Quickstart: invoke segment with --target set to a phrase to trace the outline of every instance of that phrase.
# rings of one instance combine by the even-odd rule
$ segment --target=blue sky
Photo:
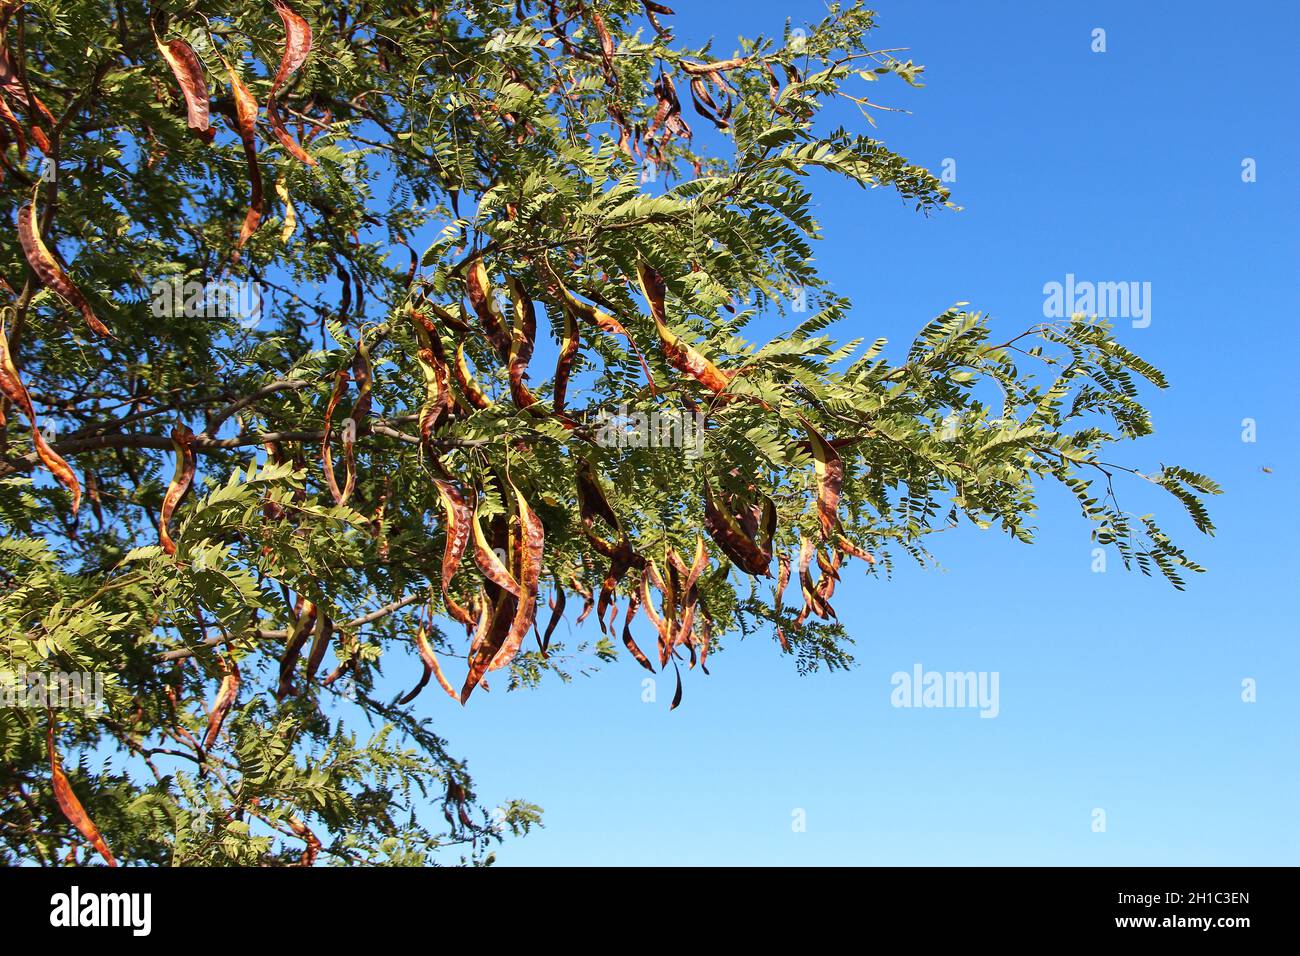
[[[944,570],[902,566],[889,582],[848,573],[835,604],[856,644],[853,671],[800,677],[766,634],[731,640],[707,676],[688,674],[684,704],[671,714],[672,676],[661,679],[655,704],[642,702],[644,672],[628,659],[565,685],[552,678],[534,692],[477,694],[464,711],[432,691],[416,702],[468,764],[484,802],[522,797],[545,807],[545,828],[500,849],[500,864],[1295,864],[1300,861],[1300,705],[1294,600],[1297,573],[1296,266],[1300,252],[1296,192],[1300,129],[1295,122],[1294,40],[1300,17],[1290,4],[1143,4],[893,2],[881,2],[878,46],[906,46],[927,67],[923,91],[883,82],[863,91],[912,113],[880,115],[880,136],[896,151],[935,170],[955,159],[954,199],[964,210],[922,219],[892,194],[823,182],[820,215],[827,236],[816,251],[822,270],[857,306],[841,337],[886,335],[896,356],[925,321],[958,300],[993,314],[996,328],[1015,333],[1043,318],[1043,285],[1072,273],[1082,280],[1151,282],[1151,325],[1119,324],[1120,340],[1167,372],[1172,388],[1149,396],[1157,434],[1123,450],[1124,463],[1152,469],[1167,461],[1212,474],[1226,489],[1212,504],[1218,536],[1200,537],[1171,502],[1121,483],[1121,501],[1138,513],[1154,507],[1209,574],[1193,577],[1186,592],[1123,570],[1113,553],[1106,573],[1095,573],[1087,525],[1062,492],[1043,497],[1037,545],[1028,549],[994,533],[964,532],[934,544]],[[894,709],[890,676],[921,663],[927,670],[998,672],[1000,714],[989,720],[970,709]],[[676,6],[679,37],[716,37],[719,56],[730,52],[737,32],[779,34],[783,19],[818,20],[820,4],[791,1]],[[1242,159],[1256,160],[1258,182],[1242,182]],[[1093,29],[1106,30],[1106,53],[1091,52]],[[1257,681],[1257,702],[1242,702],[1242,680]],[[1244,418],[1256,420],[1257,442],[1242,441]],[[1105,811],[1105,832],[1093,832],[1094,809]]]

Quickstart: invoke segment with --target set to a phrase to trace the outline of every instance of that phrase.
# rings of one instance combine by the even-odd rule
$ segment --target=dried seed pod
[[[479,513],[476,506],[471,522],[474,541],[474,555],[476,563],[486,578],[516,598],[520,596],[520,585],[489,543],[482,529]]]
[[[278,109],[277,94],[290,77],[304,64],[312,49],[312,31],[309,23],[282,0],[276,0],[275,7],[282,21],[285,32],[285,45],[280,64],[272,83],[267,103],[268,119],[274,135],[290,154],[308,166],[316,166],[317,162],[296,142],[286,129]]]
[[[256,123],[259,108],[256,99],[241,79],[233,66],[226,63],[237,116],[233,125],[242,143],[247,166],[250,185],[250,196],[249,207],[242,224],[236,250],[242,247],[260,225],[264,209],[263,187],[257,155],[256,138]]]
[[[768,566],[771,560],[771,552],[760,546],[754,539],[747,535],[730,513],[716,504],[711,486],[706,479],[705,493],[704,528],[725,554],[742,570],[754,576],[769,576]]]
[[[544,526],[519,489],[512,484],[520,526],[516,547],[516,561],[520,591],[518,605],[508,634],[500,649],[490,664],[489,670],[496,670],[508,665],[516,656],[529,629],[533,626],[536,616],[545,538]]]
[[[417,649],[423,665],[423,674],[418,684],[397,702],[401,704],[406,704],[413,700],[427,684],[431,676],[435,677],[440,687],[454,700],[459,700],[459,696],[444,675],[437,657],[428,639],[425,626],[422,622],[417,629],[415,638]]]
[[[241,680],[237,664],[232,659],[229,671],[223,678],[214,704],[209,714],[207,729],[203,743],[204,750],[210,749],[216,741],[227,715],[237,698]]]
[[[513,305],[513,320],[508,359],[508,374],[512,397],[517,407],[524,408],[535,404],[536,399],[524,381],[533,352],[536,333],[536,318],[533,302],[520,282],[514,276],[507,278]]]
[[[156,46],[171,70],[182,91],[187,111],[187,124],[199,138],[209,144],[216,133],[210,126],[208,89],[203,65],[189,43],[182,39],[174,39],[164,43],[154,31],[153,35]]]
[[[81,497],[80,484],[67,462],[49,446],[38,425],[32,401],[13,361],[4,329],[0,325],[0,393],[22,411],[28,419],[34,447],[39,459],[51,473],[71,494],[71,506],[74,519],[78,511]]]
[[[805,419],[801,419],[812,446],[818,483],[817,512],[823,538],[829,538],[840,525],[838,510],[844,475],[843,461],[833,446]]]
[[[178,424],[172,429],[171,440],[175,457],[175,472],[164,497],[159,516],[159,544],[167,555],[175,555],[177,547],[169,532],[169,523],[176,508],[190,489],[195,472],[194,434],[185,424]]]
[[[60,766],[59,758],[54,746],[54,729],[52,723],[47,731],[48,754],[51,767],[52,783],[55,799],[64,816],[78,831],[100,854],[111,868],[118,865],[96,825],[87,813],[72,788],[66,775]]]
[[[637,263],[638,280],[643,293],[649,303],[652,316],[660,336],[665,355],[672,365],[716,394],[724,393],[732,376],[717,366],[671,330],[666,321],[666,284],[658,272],[644,263]]]
[[[485,266],[481,257],[477,256],[469,263],[466,274],[466,289],[470,302],[482,325],[488,339],[502,361],[508,362],[511,348],[511,338],[492,290]]]
[[[469,673],[459,696],[463,705],[474,689],[480,682],[502,646],[511,628],[518,606],[518,599],[507,591],[501,591],[496,600],[491,606],[485,601],[479,628],[471,648]]]
[[[45,244],[36,223],[33,203],[29,201],[20,208],[18,215],[18,232],[20,244],[26,259],[41,283],[66,301],[80,312],[88,326],[99,335],[110,338],[111,334],[107,328],[98,318],[80,290],[74,285]]]
[[[471,533],[472,515],[471,508],[463,495],[452,483],[439,479],[434,480],[445,515],[445,544],[441,567],[441,588],[445,595],[460,564]]]

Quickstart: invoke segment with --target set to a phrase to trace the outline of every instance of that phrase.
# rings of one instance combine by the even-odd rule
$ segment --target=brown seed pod
[[[26,259],[41,283],[66,301],[80,312],[88,326],[95,332],[103,337],[112,338],[111,334],[107,328],[97,317],[84,296],[67,275],[44,243],[35,220],[33,203],[29,201],[20,208],[18,215],[18,232],[20,244]]]
[[[0,325],[0,393],[22,411],[29,421],[34,448],[40,460],[51,473],[71,494],[71,506],[74,519],[78,511],[81,497],[80,484],[67,462],[50,447],[39,428],[30,396],[12,359],[7,338],[2,325]]]
[[[250,197],[249,208],[243,221],[236,249],[241,248],[260,225],[264,209],[263,185],[257,156],[256,137],[256,123],[259,109],[256,99],[241,79],[233,66],[226,63],[236,110],[236,117],[233,125],[242,143],[248,170],[250,186]]]
[[[672,365],[716,394],[724,393],[732,376],[720,368],[671,330],[666,321],[666,284],[658,272],[644,263],[638,263],[637,270],[639,284],[650,306],[651,313],[660,336],[665,355]]]
[[[205,750],[210,749],[216,741],[228,713],[236,700],[241,681],[237,664],[232,659],[229,672],[222,679],[217,697],[209,714],[207,729],[203,744]]]
[[[801,419],[812,446],[818,483],[818,495],[817,506],[819,522],[823,538],[829,538],[840,525],[838,510],[844,475],[843,461],[834,447],[805,419]]]
[[[159,544],[167,555],[175,555],[177,547],[169,532],[169,523],[176,508],[190,489],[195,472],[194,434],[185,424],[178,424],[172,430],[171,439],[175,457],[175,472],[164,497],[159,518]]]
[[[310,24],[282,0],[276,0],[275,7],[282,21],[285,32],[285,45],[280,64],[273,80],[267,103],[268,119],[274,135],[290,154],[308,166],[316,166],[317,162],[296,142],[286,129],[278,110],[277,95],[285,83],[303,64],[311,52],[313,39]]]
[[[216,133],[210,126],[208,89],[203,65],[189,43],[179,38],[164,43],[154,31],[155,44],[172,72],[181,89],[186,104],[187,124],[199,138],[209,144]]]
[[[60,766],[59,758],[54,746],[54,730],[52,722],[47,731],[48,754],[51,766],[52,783],[55,799],[64,816],[100,854],[111,868],[118,865],[96,825],[87,813],[72,788],[66,775]]]
[[[543,557],[545,536],[544,526],[519,489],[511,483],[511,488],[514,493],[521,532],[517,537],[516,554],[520,592],[518,605],[508,634],[499,651],[490,663],[489,671],[505,667],[514,659],[536,618],[540,578]]]

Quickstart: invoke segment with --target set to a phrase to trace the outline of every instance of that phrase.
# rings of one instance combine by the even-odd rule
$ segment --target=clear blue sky
[[[897,151],[937,171],[945,158],[956,159],[955,200],[965,211],[921,219],[891,194],[832,184],[821,193],[823,270],[858,306],[842,337],[887,335],[896,356],[923,322],[957,300],[994,314],[997,328],[1016,332],[1042,318],[1044,282],[1079,279],[1152,283],[1152,325],[1120,328],[1121,340],[1167,372],[1173,387],[1151,397],[1158,433],[1126,451],[1124,461],[1145,468],[1172,461],[1215,476],[1227,492],[1212,503],[1219,535],[1205,540],[1165,500],[1151,498],[1194,558],[1211,568],[1181,592],[1118,567],[1094,574],[1088,528],[1071,502],[1053,492],[1044,499],[1036,547],[977,532],[935,543],[945,571],[902,566],[892,582],[848,574],[835,603],[857,645],[855,670],[800,678],[766,634],[731,643],[704,675],[688,674],[684,705],[670,714],[671,674],[660,682],[658,703],[641,702],[643,671],[627,659],[566,686],[551,678],[536,692],[476,694],[465,711],[431,690],[417,701],[468,764],[485,803],[521,796],[545,807],[545,828],[500,849],[501,864],[1291,864],[1300,863],[1300,655],[1296,648],[1297,514],[1297,171],[1300,167],[1295,47],[1300,17],[1294,4],[997,3],[881,1],[878,46],[907,46],[926,69],[924,91],[881,82],[869,92],[912,113],[882,115],[879,134]],[[974,710],[893,709],[890,675],[919,663],[927,669],[1000,672],[1000,716],[982,720]],[[778,34],[784,18],[817,20],[818,3],[761,1],[742,5],[674,3],[679,37],[716,37],[718,54],[730,53],[737,32]],[[1139,488],[1121,484],[1135,511],[1149,510]],[[1107,53],[1090,52],[1093,28],[1106,29]],[[1241,182],[1243,158],[1257,160],[1258,182]],[[1241,701],[1242,679],[1257,680],[1257,703]],[[1258,442],[1242,442],[1242,419],[1257,420]],[[1105,809],[1106,833],[1092,832],[1092,809]],[[792,832],[794,810],[806,811],[806,832]]]

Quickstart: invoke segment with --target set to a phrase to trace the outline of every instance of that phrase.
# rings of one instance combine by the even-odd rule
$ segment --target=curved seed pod
[[[606,333],[623,337],[639,361],[647,380],[653,389],[653,378],[643,354],[626,328],[613,316],[598,307],[580,300],[566,287],[548,261],[544,257],[541,261],[551,282],[559,294],[562,304],[576,316],[594,325]]]
[[[60,766],[59,758],[54,746],[54,729],[52,723],[47,731],[48,754],[51,766],[52,783],[55,799],[64,816],[78,831],[100,854],[111,868],[118,865],[97,827],[86,811],[74,792],[66,775]]]
[[[195,473],[194,434],[185,424],[178,424],[172,429],[171,440],[175,456],[175,472],[164,497],[159,516],[159,544],[167,555],[175,555],[177,547],[169,532],[169,522],[177,506],[189,491]]]
[[[557,413],[563,411],[566,403],[568,385],[574,360],[581,344],[579,327],[573,310],[565,304],[560,308],[563,314],[564,324],[553,383],[553,407]]]
[[[779,570],[777,583],[774,590],[774,612],[777,620],[776,634],[782,648],[786,653],[790,653],[790,646],[781,623],[784,611],[784,601],[783,596],[791,574],[791,560],[788,554],[782,552],[778,557]]]
[[[308,656],[306,678],[308,683],[314,680],[328,648],[330,639],[333,635],[334,629],[332,622],[327,613],[322,610],[318,610],[311,648]]]
[[[210,143],[216,132],[210,126],[208,89],[203,65],[189,44],[183,39],[174,39],[164,43],[154,31],[153,35],[157,48],[169,67],[181,89],[186,105],[188,126],[205,142]]]
[[[440,687],[454,700],[459,700],[459,696],[445,676],[435,653],[428,640],[425,625],[420,623],[415,638],[417,649],[424,668],[422,677],[416,687],[397,702],[404,705],[414,699],[427,684],[431,676],[435,677]]]
[[[563,617],[567,600],[566,593],[558,573],[553,572],[552,577],[554,596],[552,607],[552,615],[541,641],[541,651],[544,657],[549,649],[551,637],[559,622]]]
[[[655,668],[636,643],[630,631],[630,626],[636,614],[640,601],[638,594],[634,591],[629,596],[629,601],[622,633],[623,642],[636,661],[651,673],[655,673]]]
[[[4,329],[0,326],[0,393],[22,411],[28,420],[35,450],[42,463],[51,473],[71,493],[71,508],[74,519],[78,511],[81,498],[80,484],[71,468],[63,458],[49,446],[39,427],[30,396],[12,359]]]
[[[14,132],[19,160],[25,162],[28,148],[23,126],[13,112],[3,94],[0,92],[0,119],[4,120]]]
[[[481,257],[476,256],[468,265],[466,276],[466,289],[470,302],[482,325],[489,341],[502,361],[508,361],[511,348],[511,339],[506,330],[506,324],[493,294],[485,266]]]
[[[609,502],[607,496],[590,459],[579,456],[575,470],[578,502],[580,515],[586,524],[590,525],[594,518],[599,517],[614,531],[621,531],[621,523]]]
[[[452,411],[454,402],[450,389],[450,373],[442,356],[442,345],[437,331],[422,313],[412,310],[410,314],[418,345],[417,357],[425,382],[425,397],[419,416],[421,439],[427,443],[431,440],[433,432]]]
[[[474,689],[479,684],[501,647],[510,629],[518,604],[518,598],[502,590],[486,618],[480,618],[481,622],[486,621],[486,625],[481,627],[471,651],[470,669],[459,696],[463,705]],[[488,604],[485,600],[484,606],[487,615]]]
[[[763,549],[750,537],[743,530],[732,515],[716,505],[710,484],[705,481],[705,494],[704,528],[730,559],[745,572],[754,576],[771,576],[768,569],[771,559],[771,552]]]
[[[473,376],[469,368],[464,349],[464,343],[462,342],[457,346],[456,359],[453,371],[459,385],[470,405],[477,409],[485,409],[490,407],[493,403],[486,395]]]
[[[330,444],[332,433],[332,415],[347,385],[348,373],[340,369],[335,378],[335,383],[327,407],[324,422],[321,457],[323,469],[327,485],[336,504],[343,504],[346,500],[337,483]],[[349,451],[345,448],[345,454]]]
[[[283,222],[279,236],[281,244],[287,244],[295,232],[297,223],[296,209],[293,203],[289,192],[283,181],[277,180],[274,189],[283,204],[285,210]]]
[[[640,591],[641,599],[647,617],[655,627],[659,637],[660,657],[661,665],[666,662],[666,656],[663,650],[668,640],[668,625],[655,606],[651,592],[651,576],[658,577],[657,572],[652,570],[654,562],[648,561],[647,566],[640,579]]]
[[[866,561],[870,564],[876,564],[874,556],[858,546],[841,534],[836,539],[838,547],[848,554]]]
[[[603,581],[597,608],[597,617],[603,634],[606,630],[605,615],[607,610],[611,607],[617,587],[636,561],[636,556],[625,536],[611,555],[610,567]]]
[[[43,241],[36,223],[33,204],[29,201],[20,208],[18,215],[18,235],[25,258],[41,283],[66,301],[80,312],[88,326],[99,335],[110,338],[111,334],[107,328],[97,317],[84,296],[66,274]]]
[[[280,662],[278,687],[276,692],[277,700],[294,694],[293,681],[295,668],[308,635],[312,633],[317,615],[317,609],[313,602],[305,602],[291,630],[285,651]]]
[[[801,589],[805,603],[804,609],[799,616],[798,623],[802,622],[810,612],[823,620],[827,620],[833,617],[833,612],[823,599],[811,576],[810,567],[816,550],[811,538],[802,537],[800,548],[799,575]]]
[[[716,394],[725,392],[732,376],[720,368],[671,330],[666,321],[666,284],[658,272],[644,263],[637,263],[638,280],[642,291],[648,302],[666,357],[671,364]]]
[[[502,646],[489,665],[489,672],[507,666],[517,654],[536,617],[545,538],[544,526],[519,489],[511,483],[520,522],[520,532],[516,544],[518,575],[520,590],[518,605],[508,634]]]
[[[230,671],[223,677],[216,700],[209,714],[207,729],[203,744],[205,750],[210,749],[216,741],[225,719],[236,700],[241,681],[237,664],[232,659]]]
[[[441,568],[441,587],[445,595],[461,561],[471,533],[471,509],[464,496],[449,482],[439,479],[434,480],[445,515],[445,545]]]
[[[474,555],[476,563],[485,576],[492,582],[516,598],[520,597],[520,585],[511,572],[501,560],[486,538],[481,525],[478,510],[475,508],[471,522],[475,548]]]
[[[699,606],[702,620],[699,663],[701,668],[705,674],[709,673],[707,669],[706,662],[711,646],[712,631],[713,623],[712,618],[705,603],[701,599]]]
[[[286,35],[285,46],[279,67],[273,80],[267,103],[268,118],[274,135],[290,154],[308,166],[316,166],[317,162],[296,142],[286,129],[277,107],[277,94],[289,77],[299,69],[306,60],[312,50],[312,33],[310,24],[282,0],[276,0],[275,7],[282,21]]]
[[[264,208],[263,187],[257,155],[256,140],[256,123],[259,109],[256,99],[240,78],[234,67],[226,63],[236,111],[234,126],[242,144],[248,169],[250,188],[250,204],[242,225],[236,249],[241,248],[260,225]]]
[[[536,318],[534,305],[519,280],[512,276],[507,279],[513,303],[513,320],[508,360],[508,371],[511,393],[516,405],[522,409],[536,403],[536,399],[524,381],[533,352],[536,333]]]
[[[823,538],[828,538],[840,525],[838,510],[844,475],[843,461],[837,451],[807,420],[800,417],[811,442],[818,479],[818,499],[817,503],[818,517]]]

